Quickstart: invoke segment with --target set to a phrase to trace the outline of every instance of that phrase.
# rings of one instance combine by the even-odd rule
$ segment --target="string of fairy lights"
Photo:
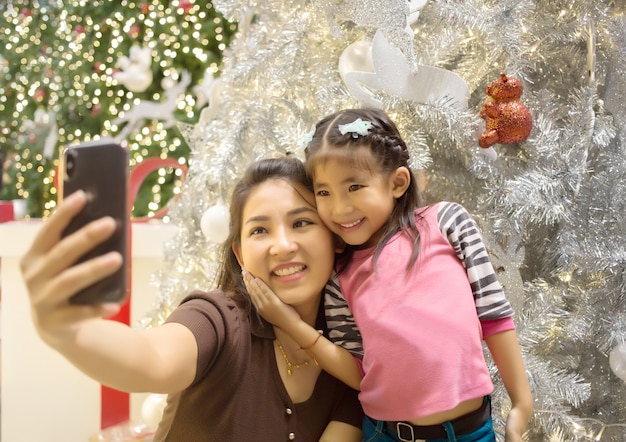
[[[3,184],[14,186],[18,197],[26,199],[31,196],[27,181],[36,174],[42,183],[42,217],[48,216],[55,206],[57,194],[55,175],[60,151],[64,146],[104,136],[115,136],[122,129],[112,121],[143,101],[161,102],[166,88],[180,79],[182,71],[193,65],[197,71],[218,70],[221,54],[236,28],[218,15],[209,2],[189,0],[159,1],[57,0],[20,2],[13,0],[3,12],[3,20],[9,25],[0,30],[3,39],[0,48],[0,75],[6,79],[0,82],[0,145],[8,151],[10,166],[14,172],[12,182]],[[127,137],[132,167],[148,157],[174,157],[181,165],[186,163],[185,140],[161,120],[145,121],[145,125]],[[131,44],[150,48],[155,84],[142,94],[129,91],[113,77],[119,71],[118,60],[127,55]],[[197,97],[188,89],[176,105],[176,118],[186,122],[194,122],[201,111],[197,105]],[[173,170],[159,170],[148,207],[150,217],[162,204],[162,187]],[[174,171],[173,193],[177,193],[182,185],[180,171]],[[54,152],[47,152],[40,146],[46,142],[54,141]],[[36,119],[36,110],[45,111]]]

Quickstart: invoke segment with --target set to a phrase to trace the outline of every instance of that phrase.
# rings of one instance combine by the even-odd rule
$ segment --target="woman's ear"
[[[394,198],[400,198],[405,193],[409,186],[411,178],[409,170],[403,166],[397,168],[393,174],[392,179],[392,191]]]
[[[231,248],[238,262],[242,269],[244,268],[243,261],[241,257],[239,248],[237,244],[235,243],[234,242],[231,246]]]

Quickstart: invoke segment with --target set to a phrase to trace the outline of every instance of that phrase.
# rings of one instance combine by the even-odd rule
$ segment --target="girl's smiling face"
[[[336,156],[317,163],[314,172],[314,190],[317,207],[320,217],[328,227],[348,244],[361,248],[374,247],[381,237],[383,229],[391,216],[398,198],[405,192],[408,175],[404,168],[398,168],[395,172],[385,173],[375,168],[361,168],[354,162]]]

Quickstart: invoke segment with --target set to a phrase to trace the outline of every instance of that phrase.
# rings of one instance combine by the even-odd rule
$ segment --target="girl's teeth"
[[[357,225],[361,222],[361,220],[357,220],[352,223],[348,224],[341,224],[341,226],[345,228],[349,228],[353,227]]]

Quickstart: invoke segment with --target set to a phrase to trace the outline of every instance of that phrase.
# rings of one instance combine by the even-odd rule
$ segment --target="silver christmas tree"
[[[167,247],[165,264],[154,280],[160,294],[153,313],[142,324],[147,327],[162,321],[189,290],[213,288],[216,265],[217,226],[208,221],[227,203],[232,185],[245,167],[256,158],[303,153],[297,142],[322,115],[347,107],[380,106],[393,117],[411,148],[412,166],[418,171],[425,203],[446,199],[464,204],[480,223],[497,271],[516,312],[516,324],[535,401],[535,411],[526,437],[531,441],[626,441],[626,116],[626,4],[620,0],[468,0],[464,1],[348,0],[259,0],[252,2],[214,0],[213,4],[227,19],[239,22],[239,32],[225,53],[221,75],[212,87],[211,99],[198,124],[183,129],[193,149],[188,177],[181,198],[171,204],[170,215],[181,231]],[[532,116],[532,131],[511,143],[500,133],[487,149],[477,144],[489,121],[480,111],[487,100],[486,86],[499,79],[502,72],[524,85],[520,99]],[[502,435],[509,402],[495,370],[494,416],[497,432]],[[522,116],[513,114],[514,124]]]

